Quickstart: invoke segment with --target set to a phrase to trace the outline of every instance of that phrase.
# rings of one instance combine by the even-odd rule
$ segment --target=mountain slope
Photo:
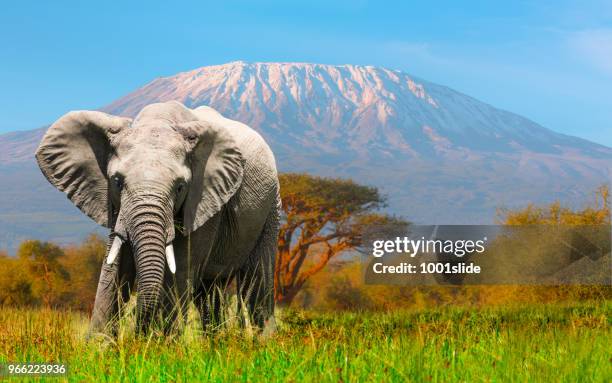
[[[281,171],[305,171],[322,175],[350,177],[359,182],[377,185],[389,198],[389,210],[415,221],[425,223],[487,223],[493,221],[496,207],[559,199],[573,203],[582,203],[597,185],[609,181],[612,149],[585,140],[556,133],[518,115],[498,109],[448,88],[417,79],[402,72],[381,68],[348,65],[340,66],[294,63],[234,63],[205,67],[156,80],[103,108],[108,113],[134,117],[142,107],[153,102],[177,100],[191,107],[210,105],[228,117],[245,122],[260,131],[273,147]],[[75,211],[56,201],[58,194],[50,193],[28,154],[33,152],[43,130],[0,135],[0,169],[22,167],[28,175],[21,177],[32,181],[41,191],[40,200],[67,217],[75,217]],[[2,215],[7,207],[0,204],[0,225],[9,223]],[[0,197],[8,193],[6,184],[0,188]],[[3,173],[0,181],[11,181]]]

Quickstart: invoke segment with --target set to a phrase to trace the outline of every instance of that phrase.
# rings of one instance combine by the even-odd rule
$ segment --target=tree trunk
[[[284,288],[283,294],[278,293],[276,297],[277,305],[280,307],[286,308],[289,307],[297,295],[300,289],[295,287]]]

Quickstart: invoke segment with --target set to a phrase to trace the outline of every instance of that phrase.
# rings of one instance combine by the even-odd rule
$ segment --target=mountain
[[[233,62],[224,65],[210,66],[157,79],[101,109],[108,113],[134,117],[143,106],[154,102],[177,100],[190,107],[209,104],[228,117],[245,122],[261,132],[273,148],[281,171],[303,171],[326,176],[349,177],[359,182],[375,185],[388,197],[389,211],[420,223],[490,223],[494,221],[496,208],[559,200],[572,204],[581,204],[591,200],[590,193],[599,185],[610,180],[611,148],[578,138],[556,133],[520,116],[494,107],[446,87],[421,80],[400,71],[368,66],[345,65],[339,66],[299,63],[255,63]],[[18,241],[28,236],[67,242],[79,239],[96,227],[45,181],[34,163],[33,153],[45,129],[0,135],[0,247],[13,248]]]

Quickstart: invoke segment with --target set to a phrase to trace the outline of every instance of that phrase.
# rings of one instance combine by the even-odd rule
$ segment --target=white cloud
[[[568,42],[572,51],[595,67],[604,72],[612,75],[612,29],[590,29],[572,33],[569,38]]]

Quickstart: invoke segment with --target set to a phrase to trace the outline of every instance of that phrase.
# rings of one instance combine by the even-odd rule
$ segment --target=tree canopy
[[[559,202],[554,202],[548,205],[538,206],[530,204],[523,208],[515,210],[504,209],[498,210],[498,222],[507,225],[610,225],[611,221],[610,206],[610,191],[608,185],[602,185],[596,190],[594,204],[585,207],[581,209],[573,209],[563,205]]]

